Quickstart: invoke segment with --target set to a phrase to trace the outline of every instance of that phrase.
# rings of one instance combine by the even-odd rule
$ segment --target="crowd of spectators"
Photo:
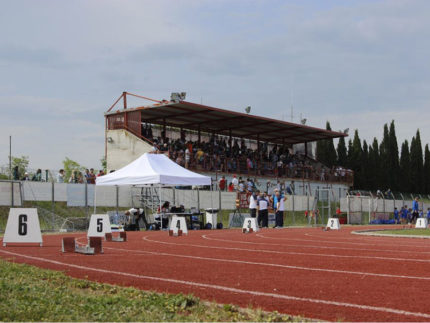
[[[55,178],[56,182],[61,183],[82,183],[95,184],[96,177],[105,175],[104,171],[100,170],[96,175],[96,171],[92,168],[84,170],[84,172],[77,170],[71,171],[70,176],[66,176],[66,173],[64,169],[60,169],[58,173]],[[29,172],[25,171],[23,176],[20,176],[18,166],[13,168],[12,176],[14,180],[31,181],[41,182],[46,181],[46,178],[43,178],[41,169],[39,169],[32,175],[29,174]]]
[[[233,139],[231,143],[226,137],[212,135],[208,141],[197,141],[185,140],[185,132],[181,133],[180,138],[175,140],[165,137],[163,132],[161,132],[161,137],[152,138],[154,145],[153,150],[167,154],[170,158],[183,167],[192,169],[228,173],[234,173],[245,174],[255,176],[267,176],[297,178],[324,181],[347,182],[352,181],[352,171],[341,167],[337,167],[329,168],[309,157],[301,154],[294,153],[287,146],[279,145],[270,146],[265,142],[260,144],[257,149],[252,149],[246,145],[245,140]]]

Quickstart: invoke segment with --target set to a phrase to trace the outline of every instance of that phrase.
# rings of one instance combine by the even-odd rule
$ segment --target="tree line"
[[[385,124],[383,130],[383,137],[380,143],[375,137],[372,142],[361,141],[358,130],[355,130],[353,138],[349,139],[347,147],[344,136],[340,138],[335,149],[333,139],[322,140],[317,142],[316,153],[317,160],[330,167],[337,166],[345,167],[354,171],[354,189],[369,190],[374,191],[391,189],[391,191],[430,194],[430,153],[429,146],[427,143],[423,152],[419,128],[409,144],[407,139],[401,144],[400,153],[395,130],[395,125],[394,120],[389,124]],[[331,130],[330,123],[326,122],[326,129]]]

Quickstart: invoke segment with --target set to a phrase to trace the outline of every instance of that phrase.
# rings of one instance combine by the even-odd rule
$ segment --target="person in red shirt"
[[[222,176],[220,180],[219,181],[218,185],[220,190],[223,191],[224,191],[226,187],[226,183],[225,176]]]
[[[228,185],[228,192],[234,192],[234,186],[232,182]]]

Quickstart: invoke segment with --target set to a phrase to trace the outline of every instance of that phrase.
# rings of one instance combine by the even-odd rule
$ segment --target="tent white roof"
[[[203,175],[192,172],[182,167],[171,160],[163,154],[156,154],[146,153],[134,161],[120,169],[106,175],[96,178],[96,185],[102,185],[106,186],[111,185],[146,185],[150,184],[167,185],[211,185],[211,178]]]

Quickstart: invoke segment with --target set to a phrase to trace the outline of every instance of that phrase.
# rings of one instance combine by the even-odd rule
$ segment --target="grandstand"
[[[222,175],[227,176],[227,181],[234,174],[240,176],[257,178],[258,182],[270,181],[270,179],[300,181],[304,192],[306,186],[337,184],[345,190],[354,184],[352,171],[339,167],[330,169],[315,160],[312,147],[316,141],[341,137],[347,134],[249,114],[226,110],[185,101],[181,94],[172,94],[171,100],[156,100],[126,92],[123,93],[105,114],[105,153],[108,171],[121,168],[146,152],[158,149],[183,166],[210,176],[215,179]],[[129,107],[126,100],[130,96],[136,97],[151,101],[149,105]],[[186,147],[192,150],[188,160],[184,153]],[[298,145],[304,146],[302,153],[298,153]],[[196,157],[198,150],[202,151],[201,156]]]

